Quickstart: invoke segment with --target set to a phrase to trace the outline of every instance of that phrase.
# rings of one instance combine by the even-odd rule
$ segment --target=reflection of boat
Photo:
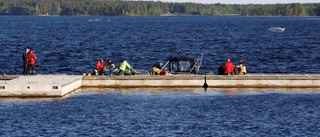
[[[166,70],[167,71],[171,74],[198,74],[199,70],[201,65],[202,59],[203,54],[200,54],[200,57],[195,60],[194,58],[186,57],[178,57],[170,58],[168,62],[163,66],[162,70]]]
[[[92,22],[101,21],[101,19],[90,19],[87,21]]]
[[[286,29],[285,28],[277,27],[272,27],[268,29],[268,31],[275,32],[282,32]]]

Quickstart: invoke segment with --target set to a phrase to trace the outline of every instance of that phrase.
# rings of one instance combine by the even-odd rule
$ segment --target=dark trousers
[[[28,64],[27,67],[27,73],[30,75],[35,75],[35,65],[33,64]]]
[[[27,64],[23,64],[23,75],[28,75],[28,68]]]

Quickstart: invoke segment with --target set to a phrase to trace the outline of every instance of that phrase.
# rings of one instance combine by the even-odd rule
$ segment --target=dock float
[[[316,74],[250,74],[248,75],[189,75],[182,75],[160,76],[139,75],[135,76],[84,76],[82,82],[82,87],[94,87],[117,88],[139,88],[143,87],[150,88],[154,87],[173,88],[201,88],[204,84],[206,82],[209,88],[320,88],[320,75]]]
[[[62,97],[81,87],[81,84],[82,76],[68,75],[37,75],[33,76],[4,76],[0,77],[0,97],[22,97],[29,98],[36,97],[34,98],[41,97]]]
[[[47,75],[25,76],[0,76],[0,97],[62,97],[80,88],[154,88],[202,88],[205,82],[208,86],[207,88],[320,88],[320,74],[249,74],[247,75],[233,75],[229,76],[225,75],[181,75],[159,76],[142,75],[128,76],[93,76],[71,75]]]

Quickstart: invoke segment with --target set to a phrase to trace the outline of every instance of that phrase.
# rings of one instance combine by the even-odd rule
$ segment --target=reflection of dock
[[[72,92],[81,87],[86,88],[90,87],[97,88],[171,88],[202,88],[205,77],[204,75],[183,75],[161,76],[138,75],[134,76],[93,76],[57,75],[47,75],[25,76],[9,76],[0,76],[0,97],[62,97]],[[222,75],[206,75],[206,82],[209,88],[283,88],[320,88],[320,75],[316,74],[253,74],[247,75],[236,75],[232,76]]]

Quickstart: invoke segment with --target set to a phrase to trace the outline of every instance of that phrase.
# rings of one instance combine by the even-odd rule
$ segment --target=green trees
[[[318,16],[320,16],[320,3],[319,6],[315,8],[314,9],[314,14]]]
[[[241,15],[246,16],[297,16],[314,15],[312,14],[308,14],[306,8],[302,4],[298,3],[293,3],[291,4],[284,4],[266,5],[246,5],[243,10],[242,9]]]
[[[184,3],[161,2],[147,1],[118,0],[117,0],[0,0],[0,15],[47,15],[45,14],[53,15],[104,15],[117,16],[122,15],[126,16],[147,15],[160,15],[169,13],[174,14],[201,15],[233,14],[238,14],[244,16],[307,16],[305,15],[313,16],[320,15],[320,3],[312,3],[302,4],[298,3],[280,4],[257,5],[247,4],[249,5],[229,4],[231,5],[218,3],[216,4]]]

